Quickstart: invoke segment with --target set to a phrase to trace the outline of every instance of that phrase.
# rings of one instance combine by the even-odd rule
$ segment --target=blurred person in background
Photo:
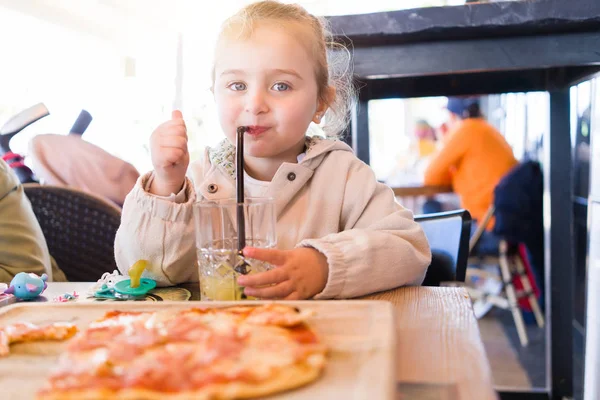
[[[444,145],[438,153],[433,156],[426,170],[424,179],[425,185],[451,185],[455,193],[460,197],[461,207],[467,209],[475,221],[473,232],[477,224],[477,220],[481,222],[492,203],[494,189],[500,181],[518,162],[514,156],[512,149],[500,132],[485,120],[480,108],[479,98],[471,97],[449,97],[447,106],[450,116],[447,123],[448,133]],[[427,204],[423,211],[436,211],[436,204]],[[490,232],[495,224],[493,218],[486,228]],[[496,247],[496,242],[490,244]]]
[[[416,122],[414,134],[417,141],[418,154],[420,159],[427,157],[431,155],[436,151],[437,141],[436,133],[434,128],[425,120],[421,119]]]
[[[38,275],[47,274],[49,281],[67,281],[64,273],[58,268],[54,259],[50,256],[44,236],[29,201],[25,195],[23,187],[14,171],[0,158],[0,282],[9,283],[16,274],[20,272],[34,273]]]

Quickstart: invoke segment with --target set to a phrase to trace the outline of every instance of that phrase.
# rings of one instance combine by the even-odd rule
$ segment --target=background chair
[[[423,284],[425,286],[439,286],[441,282],[450,281],[464,282],[469,252],[469,242],[471,223],[471,215],[465,209],[445,212],[420,215],[415,216],[415,221],[421,225],[429,242],[432,252],[432,261],[427,271]]]
[[[532,311],[538,326],[542,328],[545,323],[541,309],[533,289],[534,281],[527,255],[526,246],[522,243],[509,243],[504,236],[499,236],[498,254],[478,254],[476,248],[478,241],[489,222],[494,215],[496,210],[493,204],[488,210],[484,219],[470,241],[471,256],[469,260],[469,265],[497,265],[499,269],[498,275],[474,268],[469,268],[469,275],[485,279],[496,279],[501,281],[502,289],[500,294],[492,294],[479,289],[469,288],[469,292],[474,301],[482,300],[492,306],[511,310],[520,342],[522,346],[528,346],[528,337],[522,313],[518,303],[520,299],[526,299]],[[515,286],[516,281],[522,289],[518,290]]]
[[[25,192],[31,203],[47,242],[49,251],[69,281],[97,281],[104,272],[111,272],[117,269],[114,257],[114,241],[116,232],[120,224],[121,213],[120,209],[101,197],[89,194],[79,190],[63,187],[32,184],[24,184]]]
[[[528,338],[521,309],[519,303],[524,307],[530,307],[537,324],[541,328],[546,323],[535,293],[539,288],[534,275],[543,276],[544,255],[543,250],[543,179],[539,163],[532,161],[526,161],[513,168],[499,183],[494,191],[494,203],[488,210],[473,236],[470,243],[471,257],[468,265],[497,266],[497,272],[491,273],[483,269],[469,268],[469,275],[488,280],[495,280],[500,282],[501,293],[490,293],[485,290],[469,289],[471,296],[475,301],[481,301],[487,304],[487,309],[493,306],[511,310],[521,344],[525,347],[528,343]],[[478,242],[492,218],[496,218],[492,234],[498,239],[498,249],[492,254],[478,249]],[[543,293],[543,287],[539,290]]]

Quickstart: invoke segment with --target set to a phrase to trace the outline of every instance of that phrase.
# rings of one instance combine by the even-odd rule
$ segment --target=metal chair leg
[[[505,289],[517,330],[521,345],[525,347],[528,345],[528,339],[522,315],[517,303],[517,299],[514,287],[512,283],[512,277],[507,255],[508,245],[505,240],[501,240],[499,246],[499,262],[503,280],[505,285]]]
[[[538,327],[543,328],[545,323],[543,315],[540,309],[539,304],[532,289],[531,283],[528,276],[526,272],[522,261],[519,255],[515,255],[515,263],[518,274],[524,290],[527,293],[529,293],[528,300],[534,314]]]

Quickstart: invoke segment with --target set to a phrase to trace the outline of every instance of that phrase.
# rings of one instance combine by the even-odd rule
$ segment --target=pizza
[[[326,348],[306,322],[311,313],[279,304],[217,308],[191,308],[178,311],[168,310],[153,312],[110,311],[72,339],[43,387],[37,394],[38,400],[67,399],[245,399],[265,396],[301,386],[315,380],[321,375],[326,363]]]
[[[10,351],[10,345],[14,343],[39,341],[48,340],[53,340],[58,341],[68,339],[77,333],[77,326],[73,324],[59,322],[40,326],[29,322],[20,322],[9,325],[0,327],[0,357],[8,355]]]

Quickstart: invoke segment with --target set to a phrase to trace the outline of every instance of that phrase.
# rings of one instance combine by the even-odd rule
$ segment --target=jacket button
[[[208,187],[208,192],[211,193],[216,193],[218,190],[218,186],[215,184],[209,184]]]
[[[294,181],[296,178],[296,174],[292,172],[291,172],[287,175],[287,179],[290,181]]]

